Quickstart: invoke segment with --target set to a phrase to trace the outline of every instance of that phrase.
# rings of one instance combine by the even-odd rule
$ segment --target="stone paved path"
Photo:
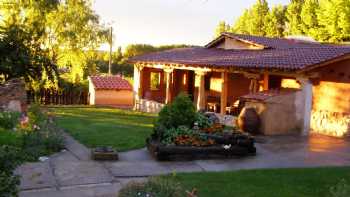
[[[115,196],[120,188],[130,181],[143,181],[149,176],[179,172],[225,171],[230,170],[268,168],[308,167],[329,166],[343,166],[350,165],[350,141],[345,139],[338,139],[322,136],[301,137],[297,136],[269,137],[262,137],[258,138],[257,148],[258,152],[256,156],[218,160],[205,160],[174,162],[156,162],[148,153],[146,149],[141,149],[120,153],[120,160],[115,162],[97,162],[90,160],[90,152],[87,148],[76,141],[68,135],[66,135],[66,146],[67,150],[56,154],[50,157],[50,159],[44,162],[30,163],[25,164],[19,167],[16,172],[22,176],[21,183],[21,191],[20,196],[27,197],[34,197],[49,196],[51,197],[62,196],[72,197],[89,196]]]

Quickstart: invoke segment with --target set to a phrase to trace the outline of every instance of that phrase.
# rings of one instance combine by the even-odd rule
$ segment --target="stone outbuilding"
[[[132,85],[125,79],[118,75],[113,76],[92,76],[88,78],[89,82],[89,105],[108,105],[122,107],[133,107],[133,96]]]

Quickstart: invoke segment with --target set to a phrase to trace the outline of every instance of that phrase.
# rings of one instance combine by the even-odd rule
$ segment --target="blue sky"
[[[114,28],[115,41],[115,45],[124,47],[129,44],[141,43],[154,45],[173,44],[182,44],[203,45],[210,41],[213,37],[215,28],[221,19],[232,24],[241,14],[245,8],[248,8],[256,2],[256,0],[94,0],[93,8],[100,17],[102,22],[107,23],[111,23]],[[268,0],[270,6],[277,4],[287,4],[290,0]]]

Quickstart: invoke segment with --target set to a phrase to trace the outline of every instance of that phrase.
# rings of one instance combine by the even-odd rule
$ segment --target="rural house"
[[[134,63],[134,84],[135,108],[143,109],[145,104],[153,106],[155,111],[160,109],[164,103],[169,103],[179,92],[186,92],[191,95],[197,109],[211,110],[225,114],[234,112],[238,107],[240,100],[244,99],[248,101],[247,105],[254,105],[260,113],[266,116],[266,120],[270,121],[265,126],[271,125],[275,122],[276,127],[268,129],[282,129],[284,134],[293,127],[306,135],[313,132],[335,136],[343,136],[349,131],[350,115],[350,47],[343,45],[322,44],[295,39],[283,39],[224,33],[204,47],[196,47],[175,49],[133,57],[129,61]],[[288,125],[283,126],[283,122],[289,122]],[[282,105],[276,108],[276,104]]]

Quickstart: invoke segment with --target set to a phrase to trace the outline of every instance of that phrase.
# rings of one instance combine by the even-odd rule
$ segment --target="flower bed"
[[[18,194],[19,177],[14,174],[14,171],[17,166],[25,162],[37,161],[39,157],[46,156],[59,151],[64,147],[63,137],[51,117],[49,117],[47,112],[41,110],[40,106],[36,105],[31,105],[27,114],[22,114],[6,111],[0,111],[0,193],[4,196],[17,196]]]
[[[253,155],[256,153],[256,149],[254,145],[254,138],[248,134],[241,132],[234,128],[226,128],[220,124],[218,118],[213,113],[204,113],[196,112],[191,100],[186,95],[180,94],[170,105],[166,105],[159,114],[159,117],[154,127],[154,132],[152,136],[147,139],[147,148],[156,159],[161,160],[203,159]]]

